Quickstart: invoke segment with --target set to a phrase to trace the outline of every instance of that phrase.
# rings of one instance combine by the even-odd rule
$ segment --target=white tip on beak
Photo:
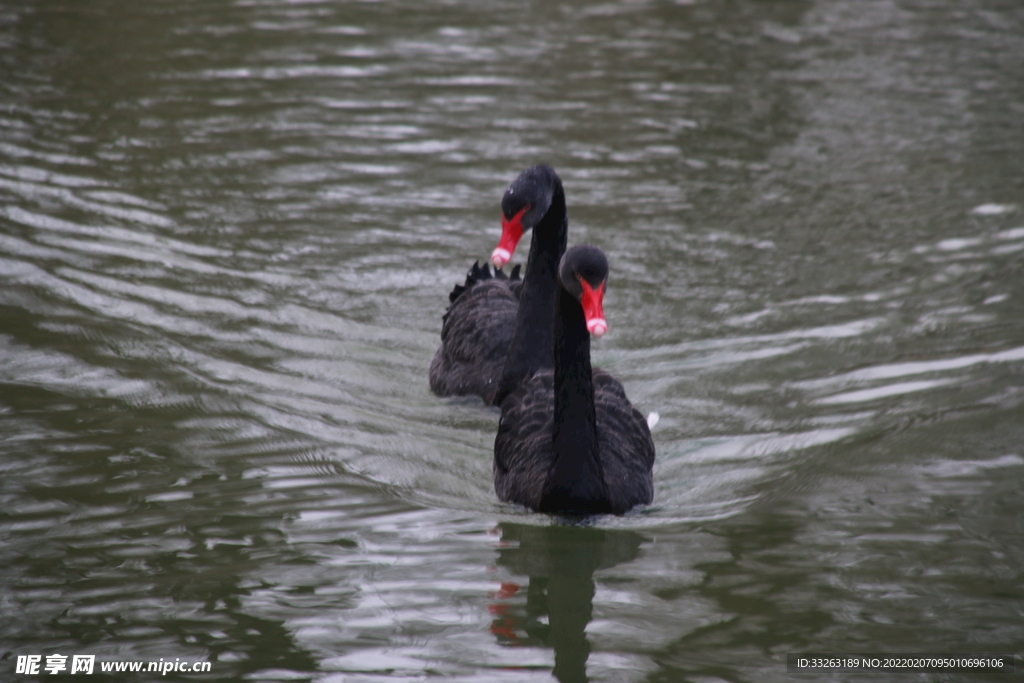
[[[491,259],[492,262],[496,268],[501,268],[511,260],[511,254],[508,250],[499,247],[492,252]]]
[[[589,333],[596,338],[603,336],[607,332],[608,328],[606,321],[602,318],[599,318],[587,321],[587,328]]]

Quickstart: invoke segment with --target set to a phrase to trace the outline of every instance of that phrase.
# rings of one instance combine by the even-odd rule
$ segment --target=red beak
[[[596,289],[592,288],[586,280],[579,278],[582,288],[582,304],[588,332],[597,339],[602,336],[608,331],[608,326],[605,320],[603,310],[603,298],[606,281],[602,281]]]
[[[498,245],[492,253],[491,259],[496,268],[500,268],[510,261],[515,249],[523,234],[522,217],[526,211],[530,209],[530,205],[527,205],[510,219],[502,218],[502,234]]]

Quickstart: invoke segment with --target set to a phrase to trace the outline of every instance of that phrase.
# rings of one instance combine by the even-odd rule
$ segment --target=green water
[[[1000,0],[865,1],[367,2],[37,0],[0,9],[0,679],[18,681],[18,656],[96,655],[96,680],[136,680],[98,670],[102,661],[209,661],[209,674],[171,673],[160,680],[364,682],[390,680],[495,681],[787,681],[787,652],[1015,652],[1024,645],[1024,80],[1024,11]],[[426,377],[450,288],[498,242],[500,193],[524,166],[550,162],[565,180],[572,244],[595,243],[608,254],[612,273],[604,308],[611,331],[594,345],[594,362],[617,375],[640,411],[659,413],[653,506],[575,528],[496,502],[490,464],[498,413],[473,401],[432,397]],[[992,680],[981,673],[916,674],[900,680]],[[800,674],[802,680],[860,680],[858,673]]]

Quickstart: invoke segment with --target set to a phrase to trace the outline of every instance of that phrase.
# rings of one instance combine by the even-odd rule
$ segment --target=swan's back
[[[650,503],[653,499],[653,466],[655,458],[655,449],[652,436],[646,418],[630,403],[620,382],[603,370],[595,369],[593,373],[599,450],[604,477],[610,495],[613,512],[619,514],[637,505]]]
[[[430,389],[438,396],[477,395],[487,401],[496,388],[501,375],[514,330],[522,281],[518,279],[518,265],[510,278],[498,270],[493,277],[487,265],[475,264],[467,275],[465,284],[456,286],[450,295],[451,304],[444,316],[441,337],[442,341],[431,363],[429,374]]]
[[[493,470],[496,492],[500,500],[520,504],[535,510],[539,508],[545,484],[553,459],[552,446],[554,419],[554,387],[552,370],[543,370],[535,374],[506,397],[501,406],[501,417],[495,441]]]
[[[518,503],[533,509],[539,508],[554,456],[552,448],[554,424],[554,378],[552,370],[542,370],[520,385],[502,404],[502,415],[495,442],[494,476],[497,495],[502,501]],[[655,455],[654,443],[646,420],[630,403],[620,382],[603,370],[594,369],[593,375],[599,458],[612,513],[621,514],[638,505],[651,503],[653,497],[653,466]]]

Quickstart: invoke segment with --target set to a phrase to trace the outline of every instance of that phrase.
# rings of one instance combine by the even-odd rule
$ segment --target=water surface
[[[0,9],[0,614],[0,665],[13,671],[17,655],[94,654],[98,660],[209,660],[212,673],[183,680],[464,681],[784,681],[786,652],[1012,652],[1024,645],[1024,451],[1024,86],[1024,12],[1000,0],[859,2],[393,2],[383,3],[43,0]],[[566,183],[572,244],[590,242],[606,250],[613,268],[605,308],[611,331],[594,346],[594,361],[619,377],[639,410],[659,412],[654,504],[631,515],[570,527],[495,501],[490,472],[497,413],[474,400],[434,398],[425,380],[450,288],[498,241],[500,193],[524,166],[552,163]]]

